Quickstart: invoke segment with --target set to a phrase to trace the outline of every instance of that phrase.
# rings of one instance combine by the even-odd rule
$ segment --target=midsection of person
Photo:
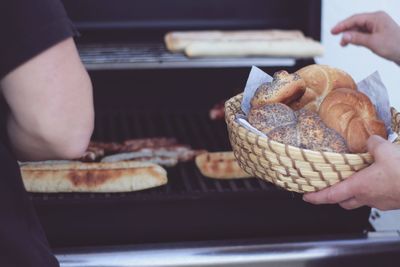
[[[53,256],[45,235],[23,185],[17,160],[73,159],[82,155],[87,146],[93,129],[94,113],[91,81],[80,60],[73,38],[76,32],[68,18],[60,0],[14,0],[12,1],[0,1],[0,30],[4,37],[0,43],[0,91],[4,100],[4,113],[1,128],[2,132],[0,146],[0,249],[0,266],[49,267],[59,266],[55,257]]]

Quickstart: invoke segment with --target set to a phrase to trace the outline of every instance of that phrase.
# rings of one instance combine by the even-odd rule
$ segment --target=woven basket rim
[[[246,133],[246,135],[256,138],[262,142],[270,143],[273,145],[280,147],[284,149],[289,149],[301,153],[303,152],[310,155],[319,156],[323,155],[329,157],[329,156],[333,157],[338,156],[346,158],[350,160],[356,160],[360,158],[367,159],[373,157],[369,152],[361,153],[338,153],[334,152],[318,151],[307,149],[300,148],[295,146],[289,145],[275,141],[267,137],[261,136],[251,131],[239,124],[236,120],[236,116],[239,114],[244,115],[242,111],[239,113],[235,113],[227,106],[231,103],[235,101],[241,100],[243,96],[243,93],[241,93],[233,97],[232,97],[226,101],[224,106],[225,108],[226,120],[227,124],[231,123],[232,124],[239,129],[243,129]]]

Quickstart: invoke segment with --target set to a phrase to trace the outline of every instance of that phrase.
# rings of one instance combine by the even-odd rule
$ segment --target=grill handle
[[[207,266],[246,266],[250,267],[267,266],[343,266],[344,262],[348,267],[351,262],[355,266],[388,266],[400,259],[400,237],[397,232],[375,233],[360,237],[350,237],[333,240],[292,242],[274,242],[250,241],[191,243],[134,246],[122,247],[94,248],[66,250],[55,252],[62,267],[107,267],[168,266],[182,267]]]

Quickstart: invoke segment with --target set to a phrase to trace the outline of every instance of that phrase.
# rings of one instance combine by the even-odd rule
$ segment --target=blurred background
[[[391,105],[400,110],[400,67],[396,64],[381,58],[365,48],[350,46],[344,48],[339,45],[340,40],[340,36],[333,36],[330,32],[331,28],[338,22],[354,14],[364,12],[372,12],[381,10],[387,12],[398,24],[400,21],[400,1],[392,0],[383,0],[379,1],[367,0],[354,0],[350,1],[330,0],[323,0],[322,5],[322,42],[325,48],[325,55],[317,60],[318,63],[332,65],[343,69],[350,73],[357,82],[374,72],[378,71],[383,81],[386,86],[390,97]],[[381,230],[396,230],[400,229],[400,210],[396,211],[383,212],[374,210],[371,217],[371,221],[375,228]]]
[[[330,0],[323,0],[322,5],[322,42],[325,48],[325,54],[322,58],[318,58],[317,62],[323,64],[327,64],[341,68],[345,70],[351,74],[357,82],[361,80],[376,71],[380,74],[388,90],[392,106],[400,109],[400,67],[396,64],[383,59],[364,48],[353,46],[349,46],[344,48],[339,45],[340,40],[340,36],[333,36],[330,32],[331,28],[338,22],[354,14],[364,12],[371,12],[381,10],[385,11],[395,19],[398,24],[400,21],[400,1],[392,0],[383,0],[379,1],[369,0],[354,0],[350,1]]]

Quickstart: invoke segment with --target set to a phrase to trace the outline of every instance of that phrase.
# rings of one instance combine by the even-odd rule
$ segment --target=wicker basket
[[[236,122],[236,114],[243,114],[241,109],[242,93],[228,100],[225,104],[225,116],[232,148],[241,168],[250,174],[275,184],[288,190],[301,193],[317,191],[332,185],[347,178],[355,172],[360,170],[368,166],[373,163],[373,158],[369,153],[357,154],[345,154],[307,150],[283,144],[258,135],[248,130]],[[392,127],[395,132],[399,133],[400,118],[400,114],[392,107]]]

